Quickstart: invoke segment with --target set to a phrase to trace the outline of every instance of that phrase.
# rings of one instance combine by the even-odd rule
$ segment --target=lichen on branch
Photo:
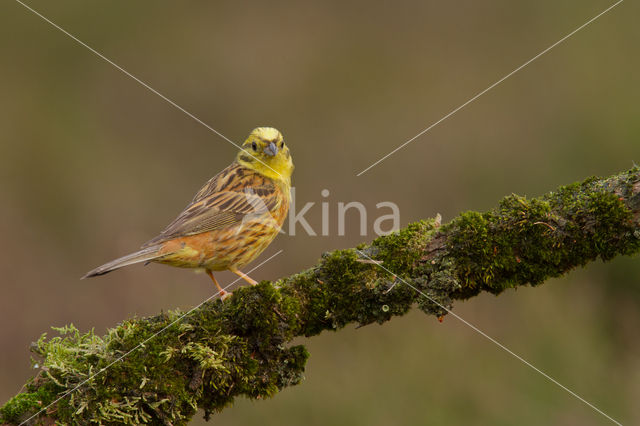
[[[290,344],[296,336],[314,336],[326,330],[337,330],[351,323],[359,324],[382,323],[415,307],[440,318],[456,299],[466,299],[484,291],[495,294],[522,285],[536,285],[596,259],[609,260],[618,255],[631,255],[640,249],[640,169],[636,169],[603,179],[592,178],[564,187],[534,200],[514,195],[503,198],[497,208],[485,213],[465,212],[443,226],[438,219],[423,220],[356,248],[325,253],[314,267],[289,277],[236,290],[228,300],[208,302],[176,322],[184,313],[175,311],[149,318],[128,319],[103,336],[80,332],[72,326],[55,329],[59,336],[48,338],[45,334],[33,345],[35,374],[21,392],[0,408],[0,422],[7,424],[69,423],[136,424],[185,424],[201,408],[207,417],[231,404],[236,397],[266,398],[302,380],[308,353],[303,346]],[[422,295],[404,283],[409,283],[428,297]]]

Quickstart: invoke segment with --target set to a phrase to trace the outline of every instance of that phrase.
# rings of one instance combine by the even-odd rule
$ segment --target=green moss
[[[414,267],[418,264],[418,260],[422,255],[427,244],[438,229],[437,219],[428,219],[409,224],[406,228],[388,235],[380,237],[374,240],[371,245],[371,254],[375,259],[383,261],[385,268],[397,274],[410,275]]]
[[[634,226],[631,212],[621,196],[606,189],[607,181],[590,178],[583,182],[563,187],[539,199],[530,200],[514,195],[504,198],[496,210],[485,213],[466,212],[442,229],[448,236],[447,257],[454,259],[458,276],[463,284],[463,289],[455,295],[463,298],[472,296],[483,290],[497,294],[509,288],[524,284],[537,285],[549,278],[561,275],[571,269],[598,258],[608,260],[619,254],[628,254],[638,251],[638,238],[632,238]],[[623,178],[622,191],[628,191],[629,182]]]
[[[109,331],[103,339],[90,332],[82,334],[72,326],[56,329],[61,334],[47,340],[44,335],[33,349],[43,359],[39,367],[39,377],[51,385],[38,387],[35,393],[23,393],[8,402],[1,410],[2,421],[15,421],[46,406],[55,399],[60,391],[81,385],[78,392],[60,400],[53,408],[57,420],[68,423],[105,423],[134,424],[169,421],[174,424],[184,424],[200,407],[211,412],[224,408],[239,394],[262,398],[271,396],[284,386],[300,382],[308,354],[301,347],[285,348],[281,345],[292,336],[287,323],[283,324],[268,317],[267,312],[277,316],[275,304],[268,305],[265,300],[277,301],[282,298],[271,285],[264,283],[248,292],[240,290],[225,307],[229,320],[225,322],[221,302],[213,303],[179,322],[172,324],[182,313],[175,312],[150,319],[132,319]],[[289,300],[283,311],[291,313],[293,303]],[[86,379],[100,371],[96,378]],[[262,340],[256,336],[272,336]],[[141,348],[135,349],[140,342],[144,342]]]
[[[10,399],[4,406],[0,407],[0,421],[3,423],[19,423],[26,420],[29,416],[36,413],[55,399],[58,393],[64,390],[64,389],[50,382],[38,387],[27,385],[27,391],[19,394]]]
[[[458,280],[447,265],[443,265],[442,269],[422,278],[417,279],[415,283],[427,297],[419,297],[417,300],[418,308],[428,314],[440,317],[448,314],[446,309],[451,309],[452,305],[452,294],[460,290],[461,286]]]

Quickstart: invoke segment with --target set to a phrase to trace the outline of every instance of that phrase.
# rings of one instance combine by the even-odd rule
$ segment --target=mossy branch
[[[532,200],[514,194],[503,199],[497,208],[485,213],[466,212],[442,227],[437,219],[419,221],[400,231],[356,248],[325,253],[315,267],[280,280],[238,289],[229,300],[208,302],[90,380],[86,380],[174,321],[182,314],[178,311],[153,317],[129,319],[99,338],[92,332],[82,334],[72,326],[58,329],[60,337],[41,337],[32,349],[38,357],[37,372],[20,393],[0,408],[0,423],[15,424],[23,422],[69,390],[82,385],[27,423],[122,424],[185,424],[201,407],[207,417],[231,404],[235,397],[266,398],[302,380],[308,354],[304,347],[288,344],[297,336],[314,336],[325,330],[337,330],[352,322],[361,325],[384,322],[416,305],[427,314],[444,316],[455,299],[466,299],[486,290],[497,295],[506,289],[524,285],[536,285],[596,259],[609,260],[618,255],[631,255],[640,249],[640,169],[635,169],[604,179],[591,178]],[[421,290],[428,299],[404,284],[403,280]]]

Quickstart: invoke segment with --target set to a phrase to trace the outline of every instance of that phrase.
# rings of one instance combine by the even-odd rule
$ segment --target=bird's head
[[[285,145],[282,134],[274,128],[266,127],[260,127],[253,130],[243,144],[241,149],[237,156],[237,162],[246,167],[272,179],[283,181],[289,183],[294,168],[289,148]]]

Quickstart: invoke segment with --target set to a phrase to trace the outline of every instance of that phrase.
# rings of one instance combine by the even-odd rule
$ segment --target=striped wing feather
[[[161,234],[144,244],[143,247],[147,247],[180,237],[231,227],[240,223],[247,215],[265,213],[278,207],[277,186],[271,181],[235,163],[206,183],[198,192],[192,201],[186,208]]]

